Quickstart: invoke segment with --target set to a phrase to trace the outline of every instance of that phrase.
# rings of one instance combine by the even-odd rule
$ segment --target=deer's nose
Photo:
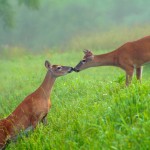
[[[73,71],[77,72],[81,71],[75,68],[73,68]]]
[[[70,72],[74,71],[74,68],[72,66],[68,72],[68,73],[72,73]]]

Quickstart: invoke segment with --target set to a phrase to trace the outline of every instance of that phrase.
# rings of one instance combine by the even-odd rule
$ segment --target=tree
[[[13,27],[14,23],[15,10],[13,8],[13,4],[14,3],[10,2],[10,0],[0,0],[0,23],[3,23],[3,25],[9,27]],[[18,0],[17,3],[19,5],[23,5],[23,4],[27,6],[28,8],[33,9],[38,9],[40,4],[40,0]]]

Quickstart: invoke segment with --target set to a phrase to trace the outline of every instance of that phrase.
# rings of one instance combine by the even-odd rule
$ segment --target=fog
[[[84,34],[90,32],[104,32],[114,27],[121,26],[126,26],[130,28],[134,28],[134,26],[150,24],[150,0],[75,0],[59,0],[61,1],[53,0],[41,0],[39,8],[34,10],[29,8],[24,5],[19,5],[11,1],[12,8],[14,13],[13,18],[14,27],[8,27],[4,24],[2,19],[0,19],[0,45],[1,47],[6,45],[11,46],[18,46],[33,49],[33,50],[38,49],[53,48],[61,45],[65,47],[69,41],[79,34]]]

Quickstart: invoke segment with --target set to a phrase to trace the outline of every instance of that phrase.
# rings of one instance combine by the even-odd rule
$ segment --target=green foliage
[[[0,22],[3,22],[5,27],[7,27],[5,26],[12,28],[10,27],[14,27],[14,18],[15,12],[14,7],[16,7],[16,2],[14,2],[12,3],[11,1],[7,0],[0,0],[0,20],[1,18]],[[19,5],[24,4],[30,8],[36,9],[40,7],[39,6],[40,0],[18,0],[18,3],[21,4]]]
[[[14,23],[12,17],[13,19],[14,13],[14,12],[8,0],[0,0],[0,22],[3,22],[4,23],[4,27],[5,26],[13,27]]]
[[[33,9],[37,8],[35,9],[39,8],[40,2],[40,0],[18,0],[19,4],[24,4],[30,8],[35,8]]]
[[[150,125],[150,91],[149,93],[150,85],[150,79],[149,75],[150,71],[149,66],[146,66],[143,71],[143,83],[139,84],[134,77],[133,84],[126,88],[125,83],[123,79],[124,73],[121,69],[113,67],[97,67],[88,69],[78,73],[72,73],[57,79],[54,85],[51,97],[52,107],[48,115],[48,123],[45,127],[40,123],[37,128],[26,137],[24,136],[19,138],[16,143],[10,143],[7,148],[9,150],[14,149],[18,150],[22,149],[26,150],[31,149],[36,149],[40,150],[45,149],[60,149],[65,150],[72,149],[76,150],[81,149],[85,149],[89,150],[94,149],[110,149],[114,150],[119,149],[125,150],[128,149],[135,150],[140,149],[142,150],[149,149],[150,145],[149,141]],[[44,64],[45,59],[49,59],[52,64],[58,64],[75,66],[82,56],[82,53],[73,51],[71,52],[50,52],[40,55],[25,55],[21,57],[12,57],[8,59],[0,58],[0,68],[1,72],[0,77],[1,81],[0,94],[0,119],[11,113],[16,107],[28,94],[32,92],[40,85],[44,78],[46,71]],[[100,54],[100,50],[95,52]]]

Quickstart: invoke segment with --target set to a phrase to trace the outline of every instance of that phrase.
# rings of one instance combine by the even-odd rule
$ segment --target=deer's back
[[[140,39],[136,41],[126,43],[120,47],[116,50],[120,63],[125,63],[125,62],[130,64],[134,64],[135,65],[140,66],[145,63],[150,61],[150,36],[147,36],[147,37]]]
[[[20,130],[28,128],[31,124],[33,119],[38,122],[42,119],[43,116],[47,114],[49,110],[51,105],[50,100],[46,100],[42,98],[38,95],[36,93],[32,93],[32,94],[26,97],[23,102],[18,105],[18,106],[7,119],[14,120],[15,127],[18,131],[19,132]]]

